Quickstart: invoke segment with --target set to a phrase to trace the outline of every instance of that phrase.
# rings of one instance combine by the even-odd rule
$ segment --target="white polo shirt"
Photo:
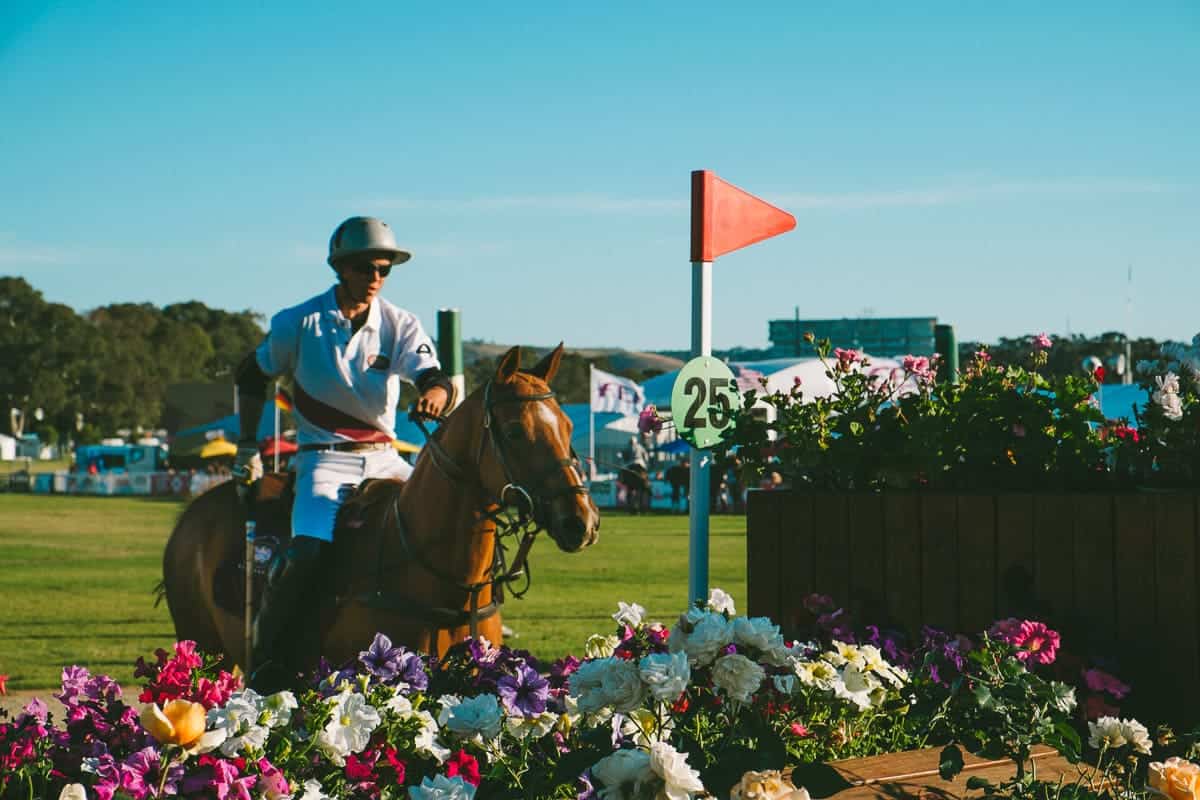
[[[259,367],[269,376],[291,373],[296,382],[295,412],[299,445],[351,441],[384,441],[395,438],[394,426],[401,380],[411,383],[425,370],[440,367],[433,345],[416,316],[378,296],[371,304],[365,324],[357,331],[337,307],[335,288],[273,316],[268,335],[255,352]]]

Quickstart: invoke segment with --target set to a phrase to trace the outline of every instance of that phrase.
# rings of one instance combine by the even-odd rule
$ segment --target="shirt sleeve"
[[[403,380],[414,384],[419,375],[429,369],[441,369],[432,341],[425,332],[416,316],[409,314],[401,322],[398,328],[396,347],[392,361],[394,372]]]
[[[297,359],[301,318],[289,310],[278,313],[272,318],[268,335],[256,350],[256,358],[261,369],[269,376],[273,377],[294,371]]]

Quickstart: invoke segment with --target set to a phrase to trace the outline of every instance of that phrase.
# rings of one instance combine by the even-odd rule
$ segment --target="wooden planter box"
[[[996,785],[1015,776],[1015,766],[1011,760],[988,760],[964,753],[964,769],[951,781],[942,780],[938,772],[940,747],[839,761],[828,764],[797,768],[792,774],[793,784],[806,787],[812,797],[829,797],[835,800],[867,800],[871,798],[922,798],[982,798],[982,791],[966,789],[970,777],[980,777]],[[1094,770],[1083,764],[1073,765],[1051,748],[1040,746],[1033,749],[1027,771],[1035,769],[1039,781],[1056,782],[1061,778],[1064,785],[1072,784],[1083,775],[1094,778]]]
[[[777,619],[787,635],[804,617],[803,598],[812,591],[829,595],[861,621],[887,623],[918,634],[923,624],[972,634],[1007,616],[1038,617],[1062,632],[1068,647],[1117,657],[1114,671],[1135,688],[1122,713],[1137,712],[1148,721],[1170,720],[1190,725],[1200,721],[1200,541],[1196,492],[1126,493],[1058,493],[842,492],[750,492],[747,528],[749,614]]]

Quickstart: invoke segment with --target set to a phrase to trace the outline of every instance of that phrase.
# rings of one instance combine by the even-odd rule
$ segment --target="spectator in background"
[[[690,460],[685,457],[666,470],[665,478],[671,487],[672,495],[672,508],[686,513],[688,509],[688,496],[690,480]]]

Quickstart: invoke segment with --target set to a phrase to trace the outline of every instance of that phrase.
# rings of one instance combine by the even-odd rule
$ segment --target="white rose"
[[[1152,745],[1147,728],[1135,719],[1121,720],[1121,734],[1133,747],[1135,751],[1144,755],[1150,755]]]
[[[765,672],[761,666],[748,658],[739,654],[728,654],[717,659],[712,670],[712,680],[714,687],[723,690],[731,699],[747,704],[765,679]]]
[[[473,738],[478,736],[485,740],[490,741],[499,735],[504,716],[497,698],[494,694],[482,694],[475,697],[466,699],[451,708],[445,726],[451,732],[464,738]]]
[[[411,787],[408,794],[412,800],[472,800],[475,794],[476,787],[457,776],[449,778],[439,774],[432,778],[425,776],[420,786]]]
[[[621,659],[611,659],[602,676],[602,691],[606,699],[605,705],[611,706],[617,712],[628,712],[640,706],[645,698],[646,688],[642,681],[638,667],[634,662]]]
[[[686,654],[681,652],[670,654],[652,654],[643,657],[639,663],[640,676],[655,699],[665,702],[674,702],[687,687],[690,680],[690,668]]]
[[[673,630],[669,640],[669,647],[672,652],[685,651],[693,667],[709,665],[732,640],[733,633],[731,624],[723,615],[705,611],[694,623],[683,617]]]
[[[601,784],[598,793],[603,800],[615,800],[636,796],[647,781],[653,780],[655,774],[650,765],[650,755],[642,750],[624,749],[616,751],[597,762],[590,770],[591,775]]]
[[[772,679],[775,690],[781,694],[788,695],[794,693],[797,683],[797,676],[793,674],[786,674],[782,675],[775,675]]]
[[[606,636],[598,634],[592,634],[587,640],[585,644],[584,651],[585,657],[591,659],[600,659],[610,657],[621,641],[616,635],[610,635]]]
[[[637,628],[642,623],[646,609],[637,603],[627,604],[623,602],[618,602],[619,611],[611,616],[619,625],[627,625],[633,628]]]
[[[751,647],[763,652],[768,652],[776,648],[784,646],[783,638],[778,627],[768,617],[742,618],[733,619],[733,639],[736,644],[747,647]]]
[[[658,742],[650,746],[650,766],[654,773],[664,780],[665,785],[661,794],[670,800],[686,800],[694,794],[705,791],[698,772],[690,767],[687,762],[687,754],[677,752],[668,742]]]
[[[58,800],[87,800],[86,795],[86,791],[83,785],[78,783],[74,783],[64,786],[59,796]]]
[[[614,659],[608,658],[601,658],[583,662],[568,678],[568,684],[570,695],[576,699],[580,711],[584,713],[593,713],[608,704],[602,690],[604,673],[608,670],[608,664]]]
[[[1123,734],[1121,721],[1115,717],[1101,717],[1095,722],[1089,722],[1089,745],[1096,749],[1101,749],[1106,746],[1111,749],[1123,747],[1127,742]]]
[[[719,588],[711,588],[707,603],[707,607],[713,611],[719,613],[724,613],[732,616],[736,614],[734,602],[733,598],[727,593]]]

